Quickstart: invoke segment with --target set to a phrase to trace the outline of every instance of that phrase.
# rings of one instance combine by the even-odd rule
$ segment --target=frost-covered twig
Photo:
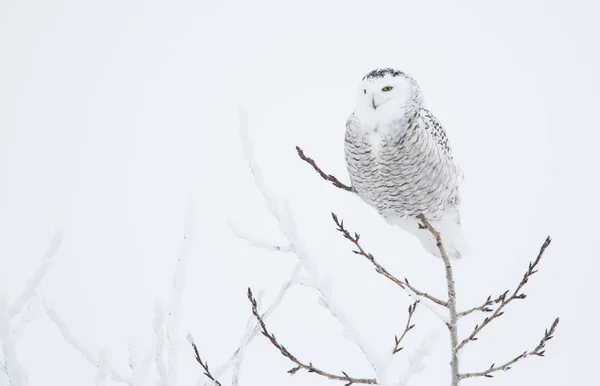
[[[300,147],[296,146],[296,150],[300,158],[312,166],[317,173],[324,179],[331,182],[335,187],[351,192],[354,192],[354,189],[350,186],[346,185],[341,182],[334,176],[330,174],[325,173],[321,168],[317,166],[316,162],[312,159],[304,154],[304,151]]]
[[[353,325],[352,321],[334,301],[328,287],[321,277],[315,265],[298,235],[292,212],[287,203],[281,207],[266,186],[260,169],[254,160],[252,146],[249,136],[245,114],[240,110],[240,134],[242,141],[244,154],[253,176],[256,185],[263,197],[268,210],[276,220],[282,233],[283,233],[291,247],[291,252],[295,254],[310,277],[311,283],[320,293],[323,303],[330,312],[344,328],[345,335],[357,345],[376,372],[378,381],[385,383],[385,369],[375,352],[370,347],[368,343],[362,338]]]
[[[250,235],[247,231],[243,230],[236,224],[234,222],[228,221],[228,225],[233,234],[238,238],[245,241],[250,245],[258,249],[262,249],[269,252],[280,252],[285,253],[293,251],[291,245],[278,245],[271,243],[259,238],[254,235]]]
[[[516,289],[510,297],[506,297],[509,291],[506,291],[495,300],[495,302],[500,303],[491,316],[485,318],[481,324],[476,325],[472,333],[459,344],[457,348],[457,351],[463,348],[468,342],[477,340],[477,336],[481,330],[491,323],[492,320],[496,319],[504,314],[503,310],[511,301],[518,299],[526,299],[526,294],[520,292],[531,276],[537,272],[536,268],[544,254],[545,250],[551,244],[551,238],[548,236],[541,247],[536,259],[532,263],[530,262],[528,269]]]
[[[400,345],[407,333],[415,327],[415,325],[411,324],[413,315],[419,302],[415,301],[413,304],[409,305],[408,310],[408,316],[406,325],[404,330],[400,337],[395,336],[394,339],[395,343],[393,351],[394,355],[405,348],[400,346]]]
[[[155,344],[155,361],[157,372],[159,376],[159,385],[164,386],[168,386],[167,368],[164,357],[165,343],[165,333],[164,328],[165,320],[163,311],[158,301],[155,304],[155,314],[153,324],[156,339]]]
[[[178,361],[178,348],[177,341],[179,337],[179,332],[181,300],[184,289],[186,268],[191,249],[192,238],[194,234],[195,212],[195,207],[192,199],[190,196],[188,203],[184,221],[183,238],[182,243],[177,258],[172,280],[172,289],[169,301],[169,305],[166,324],[166,336],[168,353],[167,364],[167,378],[169,384],[176,384],[178,375],[177,369]]]
[[[512,365],[530,356],[538,356],[543,357],[545,352],[545,346],[548,341],[553,338],[553,335],[559,322],[558,316],[554,321],[549,330],[546,330],[544,336],[538,345],[533,350],[524,352],[513,359],[501,365],[492,364],[489,369],[479,372],[460,374],[458,378],[462,379],[478,377],[486,377],[490,378],[493,377],[492,373],[499,371],[507,371],[511,369]]]
[[[188,340],[191,345],[193,349],[195,358],[196,360],[204,370],[204,375],[212,381],[215,386],[221,386],[221,384],[211,373],[208,366],[208,362],[203,362],[199,354],[199,352],[195,343],[191,335],[188,335]]]
[[[91,364],[98,368],[102,367],[100,361],[78,340],[74,337],[65,323],[48,303],[47,300],[43,302],[47,314],[51,320],[57,327],[64,340],[83,355]],[[128,378],[122,375],[113,367],[109,365],[108,370],[113,381],[130,385],[132,384],[131,379]]]
[[[13,338],[18,341],[28,326],[35,317],[39,309],[40,305],[39,295],[35,294],[26,304],[23,310],[13,317],[12,330]],[[18,317],[18,321],[14,320]]]
[[[458,339],[458,315],[456,307],[456,295],[454,278],[451,264],[441,239],[439,232],[435,229],[422,214],[419,217],[422,222],[422,227],[430,232],[434,237],[439,251],[445,267],[448,296],[448,303],[447,307],[450,315],[450,322],[445,324],[448,328],[450,334],[451,346],[451,386],[457,386],[460,380],[459,376]]]
[[[336,214],[332,212],[332,218],[337,226],[337,230],[347,239],[355,245],[357,249],[353,251],[353,252],[366,258],[375,266],[376,272],[382,275],[396,284],[401,288],[405,290],[408,289],[418,296],[426,298],[435,303],[444,307],[447,307],[448,303],[437,298],[427,293],[420,291],[410,284],[407,279],[401,280],[391,274],[382,266],[377,262],[372,254],[366,252],[359,243],[360,235],[355,232],[353,237],[348,230],[344,228],[343,220],[339,220]]]
[[[35,296],[37,289],[46,275],[51,265],[53,257],[55,256],[60,246],[62,238],[61,232],[57,231],[53,236],[50,245],[46,251],[35,274],[28,282],[22,294],[13,302],[8,311],[11,318],[20,313],[30,299]]]
[[[268,331],[265,323],[262,319],[258,311],[257,303],[253,296],[251,289],[248,287],[248,298],[252,306],[252,312],[260,325],[263,335],[268,338],[272,345],[274,345],[281,353],[284,356],[291,360],[296,365],[287,372],[293,375],[300,370],[305,370],[310,373],[314,373],[332,380],[344,381],[346,386],[354,384],[377,384],[376,379],[357,378],[351,377],[345,372],[341,372],[342,375],[338,375],[323,371],[317,368],[310,362],[307,364],[301,361],[287,350],[282,344],[278,342],[274,335]]]
[[[12,386],[25,386],[29,383],[25,372],[18,359],[15,342],[12,335],[11,327],[10,312],[4,294],[0,294],[0,342],[4,360],[3,369],[8,379],[8,383]]]
[[[109,376],[109,366],[107,352],[104,348],[103,350],[100,350],[98,358],[99,358],[98,363],[99,364],[96,375],[96,386],[106,386]]]

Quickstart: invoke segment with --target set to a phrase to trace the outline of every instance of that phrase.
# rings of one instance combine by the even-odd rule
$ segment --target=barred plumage
[[[417,236],[429,252],[439,255],[432,237],[426,232],[419,232],[416,217],[422,214],[440,231],[450,253],[459,258],[462,241],[458,211],[459,199],[458,186],[463,176],[454,162],[446,134],[440,123],[429,111],[422,107],[422,94],[415,80],[400,71],[389,69],[373,70],[363,78],[359,92],[356,108],[346,124],[345,149],[347,166],[354,190],[365,202],[375,208],[388,222],[398,225]]]

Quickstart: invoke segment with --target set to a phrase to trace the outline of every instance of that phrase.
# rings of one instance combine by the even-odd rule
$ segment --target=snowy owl
[[[376,209],[386,221],[415,235],[429,253],[440,256],[435,240],[429,232],[419,229],[417,216],[423,215],[440,234],[449,257],[459,258],[464,250],[464,240],[461,229],[459,213],[459,196],[458,187],[462,179],[462,173],[454,162],[447,136],[441,124],[423,105],[422,93],[416,81],[402,71],[387,68],[373,70],[365,76],[359,86],[355,109],[347,121],[345,136],[345,158],[352,185],[357,195],[368,204]]]

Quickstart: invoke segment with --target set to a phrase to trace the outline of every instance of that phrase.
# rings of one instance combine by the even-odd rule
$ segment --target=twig
[[[176,384],[178,380],[178,357],[179,347],[178,343],[180,322],[181,304],[183,293],[185,286],[185,278],[187,263],[189,259],[195,233],[194,225],[195,221],[195,201],[189,196],[184,221],[183,236],[179,252],[178,252],[172,278],[172,288],[169,301],[165,328],[167,353],[167,380],[168,384]]]
[[[280,352],[284,356],[291,360],[296,365],[287,372],[292,375],[301,370],[305,370],[310,373],[314,373],[329,379],[347,382],[344,386],[349,386],[353,384],[377,384],[375,379],[356,378],[350,377],[347,373],[342,371],[342,375],[337,375],[318,369],[310,362],[307,364],[301,361],[287,350],[283,345],[278,342],[274,335],[269,332],[263,320],[258,311],[257,303],[253,296],[251,289],[248,287],[248,298],[252,306],[252,313],[256,318],[261,327],[262,333]]]
[[[208,362],[203,362],[200,357],[199,352],[195,343],[191,335],[188,335],[188,340],[189,342],[192,346],[196,360],[204,370],[204,375],[212,381],[213,381],[215,386],[221,386],[220,382],[214,378],[210,371],[208,366]]]
[[[78,340],[72,335],[66,324],[58,315],[45,299],[43,302],[47,314],[51,320],[57,327],[64,340],[78,351],[93,365],[98,368],[100,368],[101,364],[98,358],[97,358]],[[112,379],[117,382],[131,385],[132,383],[131,379],[127,378],[119,373],[114,367],[109,365],[108,368],[109,373]]]
[[[544,335],[537,347],[530,351],[523,352],[523,353],[511,360],[499,366],[492,364],[488,370],[475,373],[468,373],[459,375],[459,379],[462,379],[478,377],[486,377],[490,378],[494,376],[490,374],[499,371],[507,371],[511,369],[512,365],[530,356],[538,356],[543,357],[545,353],[545,346],[548,341],[553,338],[553,335],[559,322],[558,316],[554,321],[549,330],[546,330]]]
[[[450,322],[446,324],[449,330],[451,342],[451,386],[457,386],[460,380],[458,376],[459,365],[458,352],[458,315],[456,309],[456,294],[452,268],[450,261],[444,248],[440,234],[428,221],[423,214],[417,217],[419,217],[422,222],[422,227],[428,230],[434,237],[442,259],[445,265],[448,297],[448,302],[447,307],[449,311],[450,318]]]
[[[402,350],[405,347],[400,347],[400,344],[408,332],[409,331],[413,329],[415,325],[411,324],[412,318],[417,306],[418,302],[419,301],[415,301],[413,304],[408,307],[408,317],[406,325],[404,330],[402,334],[399,339],[396,335],[394,338],[395,342],[394,350],[393,348],[393,354],[395,354]]]
[[[228,369],[236,364],[245,349],[258,334],[260,331],[260,326],[257,321],[253,328],[247,332],[242,338],[239,346],[234,352],[226,363],[220,366],[214,373],[215,377],[218,378],[225,373]],[[261,318],[266,319],[276,310],[283,300],[288,291],[294,284],[302,267],[300,260],[296,264],[288,280],[281,287],[275,299],[267,309],[266,311]]]
[[[167,372],[166,362],[164,357],[165,343],[165,320],[164,313],[158,300],[155,303],[155,315],[153,321],[153,326],[155,334],[155,363],[159,379],[158,385],[163,386],[168,386],[169,382]]]
[[[335,187],[351,192],[354,192],[354,189],[350,186],[346,185],[341,182],[334,176],[330,174],[325,173],[322,169],[319,168],[314,160],[304,154],[304,151],[300,147],[296,146],[297,153],[300,158],[312,166],[317,173],[324,179],[331,182]]]
[[[546,249],[551,244],[551,238],[548,236],[541,247],[537,257],[533,263],[529,262],[529,267],[516,289],[510,297],[506,298],[509,291],[506,291],[495,300],[499,305],[490,317],[486,317],[480,325],[476,325],[472,333],[459,344],[457,348],[457,351],[463,348],[468,342],[477,340],[477,334],[493,320],[503,315],[503,310],[511,301],[518,299],[526,299],[526,293],[519,293],[528,281],[531,276],[537,272],[536,268],[540,261]]]
[[[38,288],[47,274],[52,264],[52,260],[60,248],[62,239],[62,234],[60,231],[56,231],[52,238],[50,245],[46,251],[34,276],[30,278],[25,288],[22,293],[13,303],[8,309],[9,315],[11,318],[20,313],[30,299],[34,297]]]
[[[495,299],[491,299],[491,294],[482,305],[475,307],[472,308],[458,313],[458,317],[460,318],[466,316],[470,314],[478,311],[483,312],[492,312],[493,310],[490,306],[501,301],[501,296]]]
[[[337,227],[337,229],[342,235],[356,246],[357,250],[353,250],[353,252],[366,258],[375,266],[376,272],[387,278],[405,290],[408,288],[417,295],[426,298],[440,306],[447,307],[448,303],[437,298],[427,293],[420,291],[411,285],[407,279],[401,280],[391,274],[382,266],[377,262],[372,254],[365,251],[359,243],[360,235],[355,232],[353,237],[348,230],[344,228],[343,220],[339,220],[336,214],[332,212],[332,217]]]

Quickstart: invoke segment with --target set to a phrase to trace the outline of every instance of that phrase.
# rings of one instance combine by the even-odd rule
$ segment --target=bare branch
[[[468,373],[459,375],[460,379],[479,377],[486,377],[490,378],[493,377],[492,373],[499,371],[507,371],[511,369],[514,364],[530,356],[538,356],[543,357],[545,353],[545,347],[547,342],[552,339],[559,321],[558,316],[554,321],[549,330],[546,330],[544,335],[537,347],[530,351],[523,352],[523,353],[509,361],[501,365],[492,364],[489,369],[481,372],[473,373]]]
[[[411,285],[407,279],[401,280],[391,274],[382,266],[377,262],[372,254],[365,251],[359,243],[360,235],[355,232],[353,236],[348,230],[344,228],[343,220],[339,220],[336,214],[332,212],[332,218],[337,226],[337,230],[347,239],[355,245],[357,249],[353,251],[353,252],[366,258],[375,266],[376,272],[387,278],[405,290],[408,289],[417,295],[426,298],[439,305],[444,307],[448,307],[448,303],[437,298],[427,293],[420,291]]]
[[[471,334],[458,345],[457,350],[462,349],[468,342],[477,340],[477,336],[481,330],[487,326],[492,320],[496,319],[504,314],[503,310],[511,301],[518,299],[526,299],[526,294],[520,292],[531,276],[537,272],[536,268],[544,254],[545,250],[551,244],[551,238],[548,236],[541,247],[537,257],[534,261],[529,263],[529,266],[521,281],[511,296],[507,298],[509,291],[507,290],[493,302],[500,303],[490,317],[486,317],[482,323],[475,326],[475,327]]]
[[[210,371],[208,366],[208,362],[203,362],[200,357],[199,352],[195,343],[191,335],[188,335],[188,340],[191,345],[193,349],[196,361],[200,364],[204,371],[204,375],[212,381],[213,381],[214,385],[218,386],[222,386],[220,382],[214,378]]]
[[[447,307],[450,315],[450,322],[446,324],[449,330],[451,342],[451,386],[457,386],[460,380],[458,372],[459,370],[458,347],[458,315],[456,309],[456,294],[452,268],[449,258],[443,245],[440,233],[431,225],[424,215],[420,215],[419,217],[422,222],[422,227],[430,232],[434,237],[442,259],[445,265],[448,297]]]
[[[411,324],[412,318],[417,306],[418,302],[419,301],[415,301],[412,305],[409,306],[408,311],[408,317],[406,325],[404,330],[402,334],[399,339],[396,335],[394,338],[395,342],[394,350],[393,348],[393,354],[395,354],[403,349],[405,347],[400,347],[400,343],[401,343],[408,332],[408,331],[412,330],[415,326],[414,324]]]
[[[335,187],[351,192],[354,192],[354,189],[350,186],[346,185],[341,182],[334,176],[330,174],[325,173],[322,169],[319,168],[314,160],[304,154],[304,151],[300,147],[296,146],[297,152],[300,158],[312,166],[317,173],[324,179],[331,182]]]
[[[499,297],[495,299],[491,299],[491,294],[482,305],[475,307],[472,308],[458,313],[458,317],[460,318],[468,315],[475,312],[492,312],[493,310],[490,306],[501,301],[501,297]]]
[[[337,375],[323,371],[317,368],[310,362],[307,364],[301,361],[287,350],[282,344],[278,342],[274,335],[269,332],[261,316],[258,311],[257,303],[250,288],[248,288],[248,298],[252,306],[252,313],[256,318],[261,327],[262,333],[280,352],[284,356],[291,360],[296,365],[287,372],[292,375],[301,370],[305,370],[310,373],[314,373],[329,379],[347,382],[344,386],[349,386],[353,384],[377,384],[375,379],[356,378],[350,377],[347,373],[342,371],[342,375]]]

